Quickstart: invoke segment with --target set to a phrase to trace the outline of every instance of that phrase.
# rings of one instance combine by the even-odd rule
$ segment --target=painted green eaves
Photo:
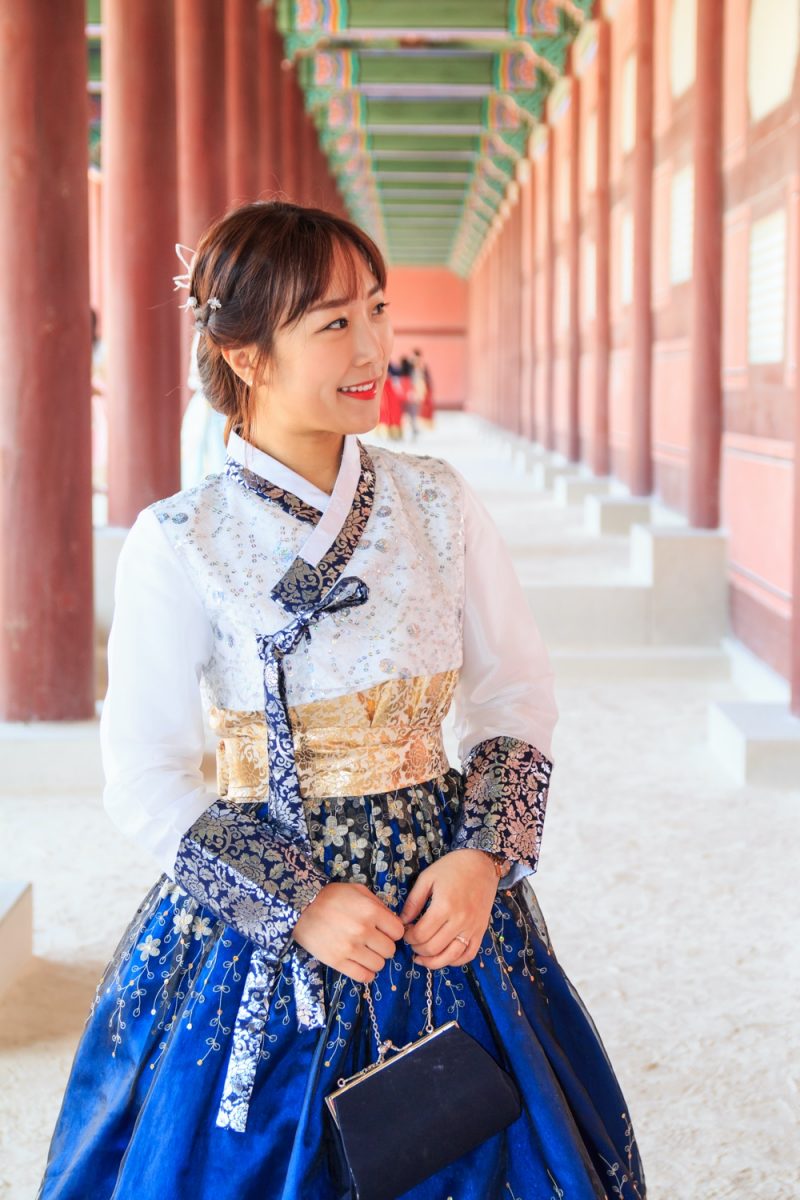
[[[393,264],[439,264],[468,276],[536,124],[541,120],[548,95],[564,70],[570,46],[584,22],[592,17],[593,0],[393,0],[276,0],[277,22],[337,182],[354,219],[375,236]]]

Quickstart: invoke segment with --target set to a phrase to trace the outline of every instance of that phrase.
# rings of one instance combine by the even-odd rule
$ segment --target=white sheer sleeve
[[[147,508],[140,513],[125,540],[119,556],[115,586],[115,605],[108,645],[109,682],[100,720],[101,749],[106,782],[102,801],[110,818],[125,834],[149,850],[170,878],[180,838],[214,801],[217,795],[206,787],[203,777],[204,723],[199,683],[201,671],[212,651],[213,633],[200,599],[161,528],[155,513]]]
[[[465,579],[463,664],[453,703],[459,759],[466,777],[464,808],[452,847],[474,847],[504,854],[516,863],[500,884],[504,888],[536,870],[552,764],[552,734],[558,718],[553,673],[547,650],[505,544],[490,514],[459,471],[462,486],[465,524]]]

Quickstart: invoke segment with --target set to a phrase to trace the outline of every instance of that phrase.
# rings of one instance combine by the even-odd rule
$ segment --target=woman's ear
[[[223,347],[221,353],[226,362],[238,377],[244,381],[249,387],[252,383],[253,375],[253,365],[251,358],[250,350],[246,347],[233,348]]]

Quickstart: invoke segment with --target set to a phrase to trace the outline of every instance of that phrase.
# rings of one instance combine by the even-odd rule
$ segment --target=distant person
[[[385,432],[390,440],[402,440],[402,424],[403,402],[402,380],[399,366],[390,361],[388,365],[381,406],[381,420],[385,422]]]
[[[403,413],[408,416],[411,428],[412,439],[417,439],[419,431],[417,416],[419,411],[421,394],[419,375],[415,375],[415,363],[411,357],[405,356],[401,359],[401,375],[403,382]]]
[[[432,376],[429,366],[419,350],[415,350],[414,354],[419,356],[422,366],[424,381],[424,394],[421,402],[419,415],[421,423],[427,428],[432,429],[434,425],[434,406]]]
[[[418,413],[420,421],[424,420],[428,427],[432,426],[432,392],[430,384],[430,374],[421,350],[416,347],[412,352],[411,358],[412,370],[412,388],[418,404]]]

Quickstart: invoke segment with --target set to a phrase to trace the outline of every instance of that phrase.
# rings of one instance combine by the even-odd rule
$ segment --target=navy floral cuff
[[[537,867],[553,763],[532,744],[510,736],[497,736],[477,743],[469,752],[462,765],[464,788],[462,807],[457,818],[450,849],[473,848],[500,854],[529,868],[532,873]]]
[[[195,899],[207,906],[228,925],[267,951],[276,962],[288,950],[293,929],[302,912],[330,880],[303,851],[279,833],[267,818],[256,817],[241,806],[216,800],[181,838],[174,866],[175,880]]]

